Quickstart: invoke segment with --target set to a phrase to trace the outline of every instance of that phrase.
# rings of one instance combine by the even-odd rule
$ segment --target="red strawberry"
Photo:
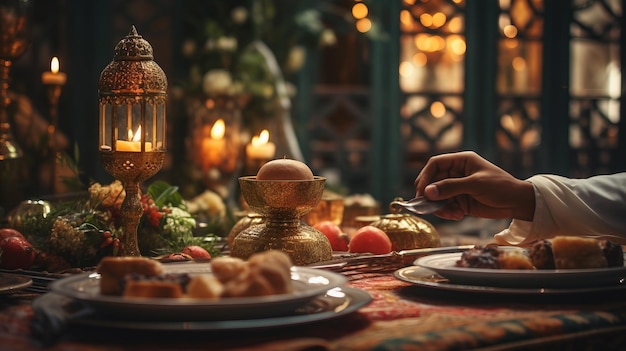
[[[35,259],[35,250],[29,242],[22,238],[15,236],[5,238],[0,241],[0,268],[9,269],[29,269],[33,266]]]
[[[210,259],[211,257],[210,253],[203,248],[199,246],[193,245],[189,246],[187,246],[183,249],[182,253],[187,254],[193,258],[195,258]]]

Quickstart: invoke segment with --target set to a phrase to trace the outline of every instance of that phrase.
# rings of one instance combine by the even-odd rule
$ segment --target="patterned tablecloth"
[[[25,292],[17,294],[0,296],[0,350],[19,350],[44,348],[51,350],[279,350],[460,350],[474,349],[495,350],[507,349],[549,350],[626,350],[626,300],[621,292],[552,297],[548,296],[522,296],[466,294],[425,289],[394,278],[392,269],[373,272],[345,272],[349,279],[349,285],[370,292],[374,301],[357,312],[337,318],[303,325],[267,329],[231,332],[157,331],[135,331],[68,325],[63,332],[53,338],[41,329],[41,316],[36,315],[31,306],[32,299],[36,296]]]

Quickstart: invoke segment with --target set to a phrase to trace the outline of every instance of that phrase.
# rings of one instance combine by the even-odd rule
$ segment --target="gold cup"
[[[303,221],[312,226],[316,225],[318,223],[326,221],[330,221],[339,226],[341,225],[343,219],[344,207],[344,199],[339,195],[328,191],[324,191],[321,200],[315,208],[303,217]]]
[[[255,253],[273,249],[281,250],[289,255],[295,265],[304,265],[332,259],[332,248],[327,238],[320,231],[300,221],[302,217],[316,207],[321,199],[324,189],[325,178],[317,176],[312,180],[257,180],[255,176],[239,177],[241,192],[251,210],[261,215],[266,219],[264,223],[253,225],[240,232],[233,241],[231,256],[246,259]]]

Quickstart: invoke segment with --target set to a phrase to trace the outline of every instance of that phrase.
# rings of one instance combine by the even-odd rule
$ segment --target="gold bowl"
[[[257,180],[255,176],[239,177],[239,181],[242,194],[252,211],[260,214],[265,217],[280,216],[294,216],[299,218],[314,209],[320,201],[324,190],[325,178],[317,176],[312,180]]]
[[[252,211],[256,212],[265,218],[264,223],[252,225],[242,231],[234,238],[231,250],[231,256],[246,259],[255,253],[275,249],[283,251],[289,255],[294,265],[304,265],[332,259],[332,249],[329,241],[322,233],[301,221],[301,217],[316,207],[320,200],[324,189],[325,178],[317,176],[312,180],[257,180],[255,176],[248,176],[239,178],[242,195]]]

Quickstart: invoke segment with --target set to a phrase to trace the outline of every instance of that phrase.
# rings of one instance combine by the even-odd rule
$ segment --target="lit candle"
[[[251,143],[246,146],[246,154],[249,159],[257,159],[268,160],[274,157],[276,148],[275,144],[269,141],[269,133],[267,130],[263,130],[259,135],[252,138]]]
[[[139,152],[141,151],[141,126],[139,126],[136,133],[133,135],[132,131],[128,130],[129,141],[123,140],[116,140],[116,151]],[[145,151],[147,152],[152,151],[152,142],[145,142]]]
[[[59,61],[57,57],[53,57],[51,61],[51,71],[42,73],[42,80],[43,84],[48,85],[65,85],[67,78],[65,73],[59,71],[59,65],[60,67]]]
[[[222,119],[218,119],[211,128],[210,135],[202,140],[202,153],[204,161],[204,166],[208,168],[212,166],[219,166],[222,162],[223,155],[225,148],[225,142],[224,138],[225,132],[225,124]]]

